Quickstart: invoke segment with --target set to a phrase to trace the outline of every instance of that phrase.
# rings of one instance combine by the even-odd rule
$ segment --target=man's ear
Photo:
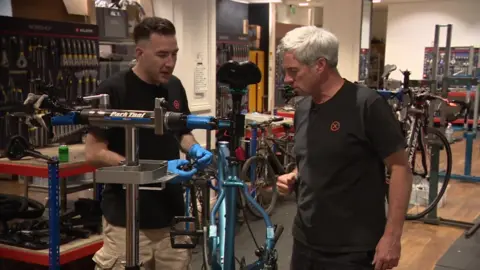
[[[327,63],[325,59],[324,58],[320,58],[316,60],[315,64],[315,68],[318,73],[320,73],[324,71],[326,67]]]
[[[137,60],[138,59],[143,56],[144,52],[144,49],[138,46],[137,46],[135,50],[135,55]]]

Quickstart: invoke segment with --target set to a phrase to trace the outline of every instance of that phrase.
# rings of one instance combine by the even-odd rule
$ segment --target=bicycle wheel
[[[429,127],[421,140],[425,143],[419,143],[412,162],[411,166],[413,177],[412,193],[408,211],[406,217],[407,220],[414,220],[422,218],[432,211],[439,204],[447,189],[451,174],[452,166],[452,154],[450,145],[447,139],[439,130]],[[439,177],[439,188],[434,200],[430,201],[429,183],[430,173],[430,166],[431,141],[428,140],[432,137],[434,142],[439,143],[441,148],[440,157],[439,171],[444,173],[444,177]],[[414,212],[414,210],[419,210],[419,212]]]
[[[260,206],[270,215],[274,209],[278,196],[276,181],[277,180],[272,168],[268,162],[268,159],[264,156],[259,155],[248,158],[242,168],[241,175],[242,180],[250,183],[249,192]],[[264,218],[261,214],[252,204],[245,200],[248,209],[256,218]],[[253,185],[250,177],[251,165],[256,165],[254,183]]]

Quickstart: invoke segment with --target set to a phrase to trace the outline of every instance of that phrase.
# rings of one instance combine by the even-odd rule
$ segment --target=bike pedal
[[[187,216],[183,217],[178,216],[174,218],[173,223],[171,227],[170,234],[170,239],[172,248],[177,249],[193,249],[197,246],[198,242],[199,236],[204,233],[196,230],[190,231],[187,225],[185,224],[190,224],[191,228],[196,229],[195,222],[195,218]],[[188,237],[182,237],[181,243],[175,238],[180,236],[190,236]],[[186,225],[181,227],[183,228],[178,228],[178,224],[183,223]],[[184,238],[189,238],[186,242]]]

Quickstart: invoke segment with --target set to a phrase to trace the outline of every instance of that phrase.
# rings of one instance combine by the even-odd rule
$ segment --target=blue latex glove
[[[189,164],[190,162],[186,160],[180,159],[176,159],[178,160],[172,160],[168,161],[168,169],[167,167],[168,172],[169,172],[178,176],[174,178],[167,182],[170,183],[175,184],[179,184],[183,182],[189,181],[192,177],[197,171],[196,167],[189,171],[185,171],[180,168],[181,166]]]
[[[199,144],[194,144],[189,150],[188,154],[191,158],[195,159],[195,163],[198,165],[196,167],[200,169],[204,169],[205,168],[212,163],[213,154],[200,146]]]

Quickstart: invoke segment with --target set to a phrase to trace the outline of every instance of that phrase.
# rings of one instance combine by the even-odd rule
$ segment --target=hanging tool
[[[62,39],[61,42],[61,51],[60,62],[62,67],[68,67],[69,61],[68,63],[67,49],[65,39]]]
[[[92,40],[90,40],[90,43],[92,47],[93,62],[93,66],[97,67],[99,65],[98,60],[97,47],[94,41]]]
[[[90,70],[85,70],[84,72],[85,88],[84,96],[89,96],[90,94],[90,81],[91,83],[90,76]]]
[[[75,74],[74,74],[77,80],[77,87],[76,96],[72,97],[72,101],[79,97],[82,97],[83,95],[83,88],[84,72],[82,71],[77,71],[79,72],[75,72]]]
[[[72,48],[70,40],[66,39],[65,41],[66,45],[66,52],[67,64],[66,66],[70,67],[74,66],[74,62],[72,52]]]
[[[87,58],[86,51],[83,45],[82,44],[83,41],[79,40],[76,40],[77,44],[78,52],[78,56],[80,60],[80,66],[85,67],[87,66]]]
[[[16,64],[18,68],[23,69],[27,67],[28,62],[25,56],[24,43],[23,38],[19,37],[18,42],[19,40],[19,54]]]
[[[80,66],[79,60],[80,61],[78,53],[77,44],[75,40],[71,40],[71,52],[73,60],[73,66],[76,67]]]
[[[91,41],[87,40],[86,43],[88,55],[88,66],[92,67],[95,66],[94,58],[93,49]]]
[[[74,88],[74,84],[73,80],[75,79],[73,77],[70,73],[69,75],[68,73],[67,78],[66,92],[68,96],[68,100],[71,101],[75,100],[76,98],[76,93]]]
[[[0,104],[6,104],[10,101],[9,100],[8,96],[2,84],[0,84],[0,94],[3,98],[2,97],[2,102],[0,102]]]
[[[92,94],[96,92],[97,82],[98,71],[93,69],[89,71],[89,73],[91,77],[91,81],[92,87],[91,92]]]
[[[1,42],[1,59],[0,63],[1,67],[8,68],[9,68],[9,60],[8,56],[7,51],[8,46],[5,37],[2,37]]]
[[[45,83],[46,80],[46,76],[47,62],[47,48],[46,44],[43,43],[43,40],[42,42],[40,51],[41,55],[41,62],[42,68],[41,66],[42,79]]]
[[[90,54],[88,50],[87,41],[85,40],[80,40],[83,54],[84,64],[85,67],[89,67],[90,65]]]
[[[56,43],[55,39],[51,39],[50,42],[49,47],[50,45],[51,61],[51,65],[50,67],[55,69],[58,68],[59,64],[59,51],[57,45],[56,47]]]

